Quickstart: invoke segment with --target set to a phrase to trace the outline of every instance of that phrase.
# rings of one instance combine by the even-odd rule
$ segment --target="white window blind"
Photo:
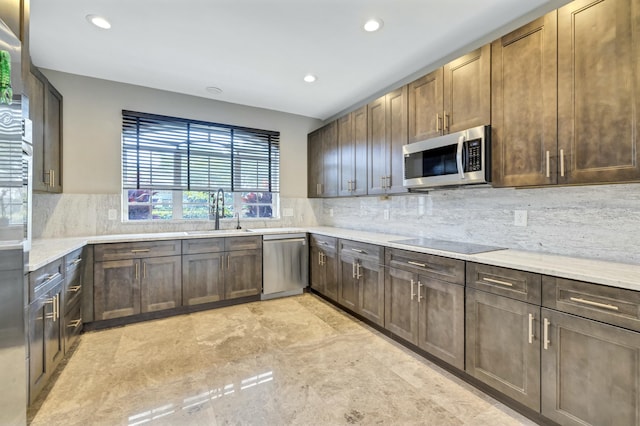
[[[124,189],[144,189],[204,191],[214,191],[219,188],[234,192],[246,191],[279,192],[279,132],[241,127],[123,110],[122,145],[122,173]]]

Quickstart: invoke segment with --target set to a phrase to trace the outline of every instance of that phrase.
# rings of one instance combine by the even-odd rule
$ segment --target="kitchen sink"
[[[226,229],[222,230],[211,230],[191,231],[187,231],[183,233],[188,236],[195,235],[224,235],[228,234],[249,233],[253,231],[246,229]]]

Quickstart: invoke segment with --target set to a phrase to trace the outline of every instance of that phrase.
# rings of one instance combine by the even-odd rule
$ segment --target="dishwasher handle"
[[[303,246],[304,245],[306,244],[306,238],[297,238],[293,239],[278,239],[266,240],[262,242],[265,243],[276,243],[280,244],[285,243],[296,243],[301,242]]]

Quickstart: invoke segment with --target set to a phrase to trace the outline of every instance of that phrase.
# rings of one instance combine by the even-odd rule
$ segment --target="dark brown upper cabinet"
[[[402,146],[407,143],[407,85],[387,94],[370,103],[367,107],[368,113],[368,177],[367,181],[368,187],[367,193],[371,195],[376,194],[385,194],[402,193],[407,191],[403,186],[403,163]]]
[[[557,69],[556,65],[557,47],[556,10],[516,30],[493,42],[492,47],[492,177],[494,186],[517,186],[553,184],[557,183],[556,172],[557,131]]]
[[[338,195],[342,196],[363,195],[367,195],[367,107],[365,106],[338,119],[338,159],[339,163],[338,170]]]
[[[559,183],[574,184],[631,181],[640,179],[640,156],[638,140],[640,105],[640,14],[640,3],[636,0],[611,0],[593,1],[578,0],[558,9],[558,129]]]
[[[338,193],[338,154],[337,131],[337,121],[332,122],[316,130],[308,135],[308,198],[336,197]]]
[[[490,87],[491,45],[486,45],[457,59],[409,84],[408,89],[409,102],[408,115],[409,133],[408,137],[409,143],[415,142],[440,135],[490,123]]]

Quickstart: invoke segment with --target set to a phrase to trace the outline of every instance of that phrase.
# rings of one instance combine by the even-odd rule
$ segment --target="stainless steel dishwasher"
[[[302,293],[304,288],[308,286],[308,243],[306,233],[296,233],[292,234],[283,234],[263,235],[263,291],[261,296],[262,300],[298,294]]]

